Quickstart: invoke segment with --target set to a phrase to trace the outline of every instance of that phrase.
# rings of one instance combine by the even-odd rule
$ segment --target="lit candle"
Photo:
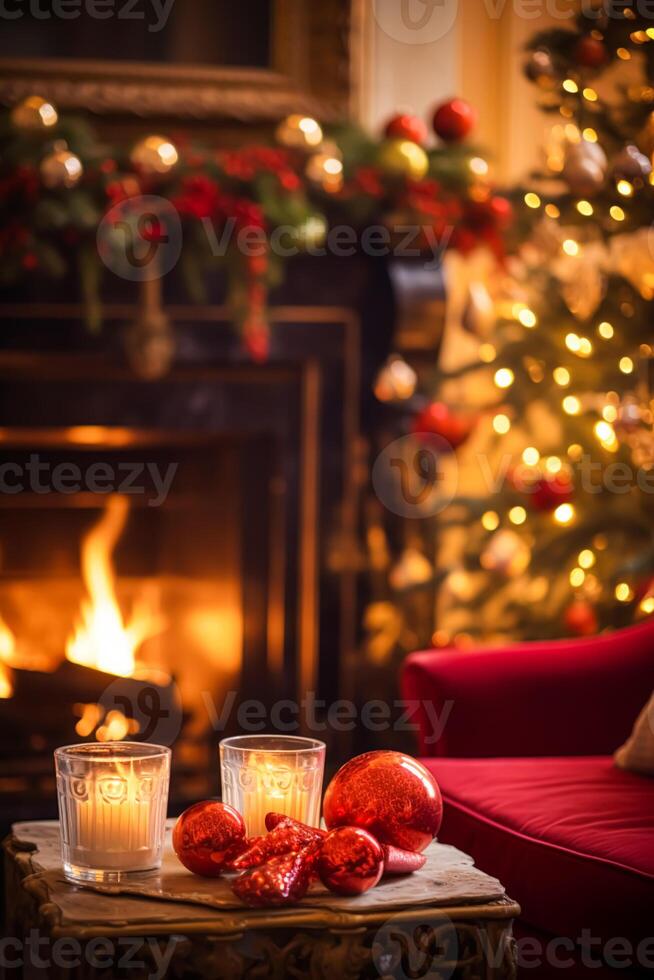
[[[66,747],[55,751],[64,871],[67,876],[77,880],[114,881],[127,874],[151,870],[160,866],[163,852],[171,750],[163,747],[136,743],[115,743],[102,745],[93,744]]]
[[[263,735],[259,736],[241,736],[223,740],[220,745],[221,771],[223,801],[237,809],[243,816],[249,836],[266,833],[265,818],[268,812],[282,813],[312,826],[319,826],[320,810],[325,753],[325,744],[316,740],[292,736]]]

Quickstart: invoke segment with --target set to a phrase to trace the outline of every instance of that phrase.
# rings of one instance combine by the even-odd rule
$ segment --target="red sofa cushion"
[[[480,868],[500,878],[510,895],[521,904],[525,921],[550,934],[578,939],[586,928],[605,941],[618,935],[636,943],[651,934],[654,903],[654,780],[616,769],[610,756],[527,759],[422,759],[440,784],[445,804],[443,826],[438,838],[471,854]]]

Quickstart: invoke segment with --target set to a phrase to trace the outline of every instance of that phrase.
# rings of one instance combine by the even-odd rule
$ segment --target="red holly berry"
[[[384,875],[391,874],[408,874],[418,870],[423,867],[426,862],[426,855],[396,847],[392,845],[385,844],[382,845],[384,857]]]
[[[234,868],[242,870],[260,866],[272,858],[291,852],[296,852],[307,846],[322,840],[324,832],[309,827],[290,818],[282,817],[267,834],[261,837],[238,857],[233,862]],[[275,813],[267,816],[278,818]]]
[[[207,877],[217,877],[226,869],[244,846],[245,832],[245,824],[240,814],[230,806],[217,801],[205,801],[197,803],[185,810],[179,818],[173,830],[173,847],[177,856],[182,864],[193,873]]]
[[[233,893],[246,904],[255,907],[268,907],[290,905],[300,900],[307,892],[313,875],[319,844],[315,843],[296,852],[292,852],[271,858],[267,863],[244,872],[232,884]]]
[[[609,57],[609,53],[603,41],[591,36],[583,36],[576,44],[574,50],[574,58],[577,64],[583,67],[596,69],[601,67],[605,64]]]
[[[389,139],[403,139],[411,141],[421,146],[426,144],[428,137],[428,130],[426,125],[420,117],[411,114],[406,113],[393,116],[388,122],[384,130],[384,135]]]
[[[469,134],[476,124],[478,116],[477,110],[465,100],[458,98],[447,101],[438,106],[433,116],[433,127],[437,136],[445,142],[458,142],[464,139]]]

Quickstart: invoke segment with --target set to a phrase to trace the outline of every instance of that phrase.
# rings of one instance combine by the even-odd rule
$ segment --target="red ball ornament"
[[[576,44],[574,50],[574,59],[579,66],[595,69],[602,67],[607,62],[609,55],[607,48],[602,40],[588,36],[583,36]]]
[[[367,831],[358,827],[340,827],[330,832],[323,842],[317,862],[317,870],[320,880],[330,891],[343,895],[359,895],[375,886],[381,878],[384,868],[384,854],[380,843]]]
[[[573,498],[574,487],[570,477],[565,473],[561,472],[554,475],[546,475],[538,479],[535,483],[531,493],[531,503],[536,510],[543,511],[555,510],[560,504],[569,502]]]
[[[420,852],[424,851],[437,834],[442,820],[442,800],[439,788],[433,776],[421,763],[407,755],[396,751],[372,751],[356,757],[344,765],[336,774],[327,788],[323,808],[324,819],[328,828],[355,826],[367,830],[382,844],[390,844],[403,849]]]
[[[412,432],[417,436],[429,439],[429,436],[437,436],[449,444],[452,450],[456,449],[466,441],[474,428],[475,420],[471,417],[453,413],[447,405],[441,402],[432,402],[413,419]]]
[[[564,620],[567,630],[572,634],[578,636],[587,636],[596,634],[598,630],[598,622],[594,607],[584,600],[579,599],[574,601],[565,611]]]
[[[211,800],[194,804],[182,813],[174,828],[172,841],[175,852],[181,863],[192,873],[206,877],[217,877],[225,870],[233,859],[245,847],[245,824],[240,814],[227,804]]]
[[[399,139],[408,140],[424,147],[428,138],[428,130],[426,125],[422,119],[412,114],[398,114],[390,119],[386,125],[384,132],[385,137],[389,139]]]
[[[460,98],[456,98],[445,102],[438,106],[433,116],[433,127],[437,136],[445,142],[459,142],[466,138],[477,123],[478,115],[477,110],[468,102]]]

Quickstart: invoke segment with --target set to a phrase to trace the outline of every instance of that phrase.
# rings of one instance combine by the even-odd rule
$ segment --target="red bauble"
[[[594,635],[598,630],[598,620],[593,606],[584,600],[579,599],[574,601],[565,611],[564,620],[567,630],[574,635],[579,636],[583,636]]]
[[[433,116],[433,127],[437,136],[445,142],[457,142],[463,140],[469,134],[476,124],[478,116],[476,109],[466,101],[460,98],[456,98],[445,102],[438,106]]]
[[[363,893],[376,885],[382,876],[384,865],[384,855],[380,843],[367,831],[358,827],[340,827],[330,832],[324,840],[317,861],[317,873],[322,882],[330,891],[343,895],[357,895]]]
[[[605,64],[609,57],[608,51],[603,41],[589,36],[583,36],[576,44],[574,50],[574,58],[577,64],[583,67],[590,68],[599,68]]]
[[[337,827],[354,826],[368,830],[381,844],[391,844],[402,849],[423,852],[439,831],[442,818],[442,800],[438,786],[433,776],[421,763],[407,755],[396,751],[372,751],[354,758],[339,770],[327,788],[323,809],[325,823],[330,830]]]
[[[474,428],[475,422],[472,417],[454,414],[446,404],[439,402],[432,402],[413,419],[412,432],[418,436],[437,436],[449,443],[451,448],[455,449],[465,442]]]
[[[546,475],[537,480],[531,493],[531,502],[534,508],[540,511],[548,511],[555,510],[560,504],[569,502],[573,498],[574,487],[570,477],[564,473],[558,473],[554,475]]]
[[[408,140],[422,146],[426,144],[428,137],[428,130],[426,125],[422,119],[412,114],[398,114],[390,119],[386,125],[384,132],[385,137],[391,139],[403,139]]]
[[[245,847],[245,824],[240,814],[230,806],[217,801],[203,801],[195,804],[183,812],[176,823],[173,833],[173,847],[181,863],[191,872],[206,877],[217,877],[227,868],[231,861]]]

